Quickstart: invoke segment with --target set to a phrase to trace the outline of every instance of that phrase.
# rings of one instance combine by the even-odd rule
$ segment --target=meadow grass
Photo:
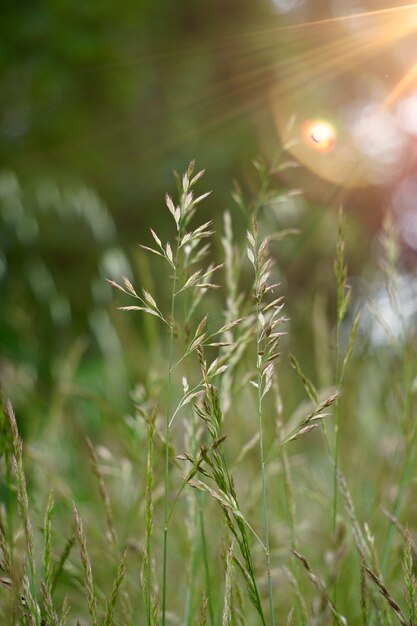
[[[132,357],[142,362],[142,379],[132,393],[132,415],[106,421],[100,433],[78,433],[77,477],[49,469],[46,476],[33,439],[25,453],[11,402],[4,403],[1,425],[0,617],[1,623],[27,626],[173,624],[221,626],[347,624],[416,625],[415,522],[414,486],[417,427],[415,422],[416,356],[415,336],[404,321],[396,338],[387,327],[386,341],[374,346],[369,340],[357,306],[351,305],[346,246],[347,226],[343,211],[332,218],[334,258],[334,300],[325,310],[300,297],[300,307],[288,300],[284,273],[278,261],[299,232],[294,226],[271,229],[270,209],[278,199],[272,180],[277,167],[255,162],[260,179],[260,193],[248,203],[237,186],[233,195],[242,212],[236,220],[226,211],[220,248],[212,220],[201,223],[196,219],[208,193],[196,194],[204,172],[195,172],[194,161],[177,181],[177,200],[167,195],[164,201],[172,219],[172,242],[165,242],[152,230],[152,244],[141,247],[160,266],[140,289],[128,277],[108,281],[122,297],[117,316],[148,316],[153,341]],[[396,283],[399,263],[395,229],[387,220],[382,237],[381,271],[398,317],[403,316]],[[295,320],[301,308],[310,326],[298,342]],[[371,303],[366,311],[372,324],[385,325]],[[58,467],[57,441],[46,442]],[[245,234],[239,243],[234,232],[234,220]],[[60,420],[60,437],[65,437],[66,423]],[[78,410],[69,403],[67,416]]]

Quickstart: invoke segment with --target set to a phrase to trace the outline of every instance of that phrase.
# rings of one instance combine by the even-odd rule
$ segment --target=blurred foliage
[[[103,363],[112,363],[113,379],[119,362],[120,380],[126,377],[119,341],[107,305],[111,291],[103,279],[132,274],[131,263],[144,265],[133,252],[145,226],[166,228],[161,202],[166,189],[172,187],[171,169],[179,169],[196,152],[215,180],[218,192],[208,212],[212,214],[221,210],[229,194],[232,175],[255,154],[255,133],[241,117],[225,127],[217,123],[218,116],[233,107],[233,98],[223,94],[222,82],[230,80],[229,58],[235,58],[241,46],[229,49],[227,38],[217,51],[217,42],[253,25],[253,18],[263,20],[265,8],[248,2],[216,1],[169,3],[157,1],[124,2],[116,8],[113,2],[96,0],[84,6],[61,0],[54,2],[3,3],[1,8],[0,93],[0,169],[0,276],[2,293],[0,319],[3,379],[20,381],[24,394],[33,389],[36,398],[49,397],[59,362],[81,335],[88,343],[86,377],[106,391],[117,387],[103,382]],[[122,384],[115,396],[121,404],[127,388]],[[217,122],[204,131],[207,115]]]
[[[155,207],[155,191],[167,188],[172,167],[180,168],[198,146],[200,157],[216,176],[222,171],[228,176],[241,158],[242,147],[247,155],[254,152],[253,133],[239,122],[240,132],[228,129],[234,141],[223,143],[223,150],[218,150],[219,143],[226,137],[206,133],[202,144],[200,128],[207,113],[213,114],[210,97],[216,96],[216,81],[221,77],[228,79],[228,49],[216,51],[216,43],[225,35],[229,36],[249,26],[254,16],[263,17],[263,11],[249,2],[215,1],[170,3],[158,1],[124,2],[116,8],[111,1],[95,1],[83,6],[60,0],[56,2],[3,3],[0,30],[3,44],[0,59],[1,112],[3,137],[0,160],[22,174],[76,177],[99,189],[111,204],[127,234],[132,225],[139,227],[146,219],[146,213]],[[225,100],[220,109],[227,110],[233,102]]]

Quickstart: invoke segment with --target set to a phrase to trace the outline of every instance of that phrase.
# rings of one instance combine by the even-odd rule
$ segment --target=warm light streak
[[[384,102],[384,107],[389,108],[398,101],[417,80],[417,61],[407,72],[402,79],[398,82],[390,93],[387,97]]]
[[[280,27],[275,30],[293,30],[301,28],[317,27],[318,26],[328,25],[370,17],[387,16],[393,13],[396,13],[400,11],[417,11],[417,3],[404,5],[371,11],[362,12],[346,15],[306,22]]]

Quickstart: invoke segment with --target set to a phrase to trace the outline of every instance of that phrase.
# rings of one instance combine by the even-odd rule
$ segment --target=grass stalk
[[[274,362],[278,355],[277,348],[281,334],[274,332],[280,324],[278,317],[282,307],[277,301],[263,307],[263,297],[269,288],[268,284],[272,263],[268,255],[268,242],[266,238],[259,246],[258,239],[258,225],[253,217],[252,232],[248,232],[249,247],[247,253],[249,259],[253,266],[255,275],[254,288],[254,294],[256,305],[256,370],[257,408],[259,439],[259,447],[262,489],[262,508],[264,543],[266,559],[269,605],[271,624],[275,626],[275,621],[270,558],[269,513],[268,505],[266,471],[266,461],[264,449],[264,429],[263,400],[272,386],[274,370]]]
[[[6,476],[6,501],[5,503],[7,515],[7,528],[8,542],[11,560],[13,564],[14,538],[14,530],[13,513],[11,501],[11,497],[13,486],[13,478],[11,456],[9,448],[7,446],[5,454]]]
[[[119,594],[121,585],[125,576],[126,572],[126,564],[127,552],[125,551],[122,556],[119,562],[114,580],[110,597],[106,603],[106,610],[104,622],[104,626],[113,626],[114,623],[113,618],[113,614],[114,610]]]
[[[205,498],[203,493],[197,493],[199,523],[200,528],[201,546],[203,559],[205,580],[206,593],[208,613],[211,626],[215,626],[212,589],[208,556],[207,543],[204,516],[204,504]]]
[[[153,444],[155,425],[155,415],[151,413],[147,426],[148,448],[147,458],[146,479],[146,511],[145,515],[146,523],[146,535],[144,561],[142,570],[144,598],[147,621],[148,626],[152,626],[152,565],[151,561],[152,557],[152,538],[153,516],[153,498],[152,494],[153,486]]]
[[[192,611],[194,602],[195,588],[194,582],[196,579],[201,552],[204,570],[205,595],[207,604],[208,615],[211,626],[215,626],[212,591],[211,585],[206,533],[204,519],[204,513],[205,497],[203,493],[196,491],[195,496],[197,504],[197,510],[193,509],[193,516],[192,523],[194,530],[194,539],[192,547],[191,578],[187,592],[185,625],[191,626],[193,621],[193,615]],[[190,411],[191,435],[191,440],[192,454],[196,455],[198,451],[197,429],[196,416],[194,411]]]
[[[335,359],[336,375],[336,387],[339,388],[341,381],[340,346],[340,339],[341,327],[349,304],[350,296],[350,292],[347,286],[347,267],[345,263],[345,219],[343,210],[341,207],[338,217],[338,237],[335,263],[334,267],[337,285],[337,306],[336,313],[337,317],[336,326],[336,355]],[[333,499],[332,524],[334,537],[336,535],[336,531],[338,504],[338,475],[340,446],[339,427],[339,402],[337,397],[335,404],[334,415],[335,427],[334,462]]]
[[[259,318],[261,313],[259,300],[257,298],[257,334],[256,338],[257,356],[257,389],[258,401],[257,405],[259,429],[260,463],[261,465],[262,497],[263,520],[264,532],[264,540],[266,556],[268,586],[269,606],[272,626],[275,626],[275,621],[273,597],[273,592],[270,561],[269,517],[266,479],[264,445],[264,435],[263,412],[262,400],[263,388],[263,379],[261,366],[262,362],[261,360],[260,325]],[[256,275],[256,281],[258,282],[260,276]]]
[[[185,602],[184,623],[187,626],[192,626],[194,604],[195,590],[195,585],[193,584],[197,577],[199,564],[200,538],[196,526],[196,515],[194,515],[193,520],[194,537],[192,545],[192,550],[190,570]]]
[[[167,394],[167,404],[165,430],[165,453],[164,476],[164,522],[163,545],[163,568],[162,591],[162,626],[166,626],[166,606],[167,584],[167,563],[168,541],[169,496],[169,465],[170,443],[170,429],[172,396],[172,379],[173,357],[174,335],[175,304],[176,300],[177,271],[178,255],[178,244],[177,246],[174,274],[172,282],[170,322],[169,353],[168,375]]]
[[[82,521],[74,504],[73,506],[73,511],[76,535],[79,545],[81,560],[84,572],[84,576],[85,590],[92,626],[98,626],[97,611],[97,601],[94,583],[93,579],[92,568],[87,546],[86,535],[85,537]]]

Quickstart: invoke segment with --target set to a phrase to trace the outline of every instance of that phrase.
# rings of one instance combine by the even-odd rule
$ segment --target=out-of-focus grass
[[[307,214],[289,199],[278,198],[268,167],[258,161],[261,195],[249,202],[238,190],[233,196],[242,210],[226,214],[223,223],[201,225],[198,216],[201,183],[192,168],[178,182],[178,199],[166,199],[173,219],[170,246],[156,234],[137,238],[157,254],[133,253],[130,278],[123,279],[122,272],[106,276],[123,292],[95,307],[96,320],[110,309],[109,322],[102,322],[100,341],[105,346],[111,332],[124,349],[121,363],[104,351],[98,368],[82,341],[70,347],[52,372],[46,412],[40,417],[42,402],[18,402],[17,422],[25,437],[23,454],[12,407],[6,405],[1,424],[1,568],[0,613],[3,623],[42,624],[273,624],[413,624],[415,620],[415,504],[413,498],[417,428],[415,423],[416,337],[405,315],[398,278],[400,267],[395,231],[388,219],[380,240],[378,266],[366,268],[366,278],[388,285],[388,303],[399,325],[391,329],[375,296],[358,288],[361,279],[350,280],[345,268],[356,265],[349,252],[358,227],[347,218],[347,237],[336,214]],[[125,413],[107,387],[117,380],[125,386]],[[19,380],[5,384],[5,393],[17,393]],[[350,282],[354,287],[350,304],[346,300]]]

